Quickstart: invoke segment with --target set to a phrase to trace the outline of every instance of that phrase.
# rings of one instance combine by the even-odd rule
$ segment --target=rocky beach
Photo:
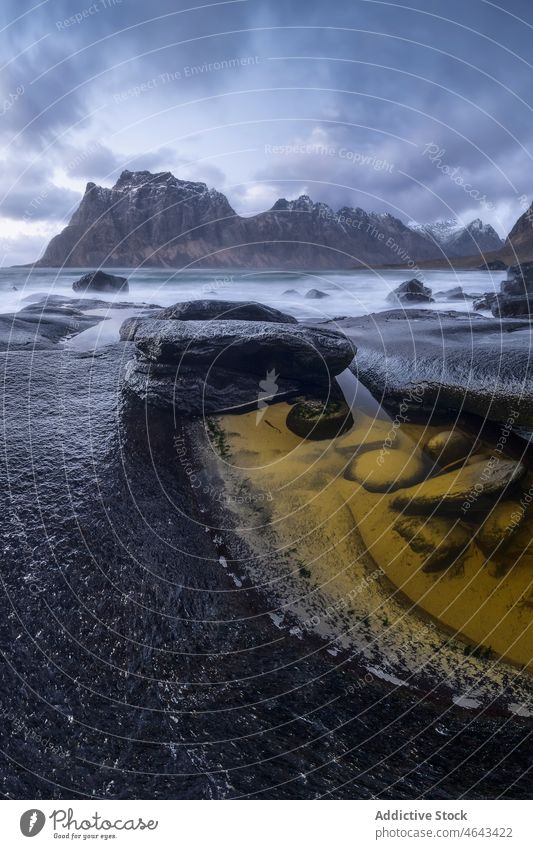
[[[507,318],[481,312],[419,308],[412,287],[400,287],[394,309],[364,316],[298,321],[290,314],[256,302],[204,298],[166,306],[130,301],[124,285],[89,275],[71,296],[43,296],[0,321],[4,385],[3,499],[3,690],[18,694],[3,711],[3,791],[8,797],[191,798],[469,798],[530,795],[532,549],[529,513],[533,475],[529,437],[532,429],[529,315]],[[108,322],[110,302],[100,298],[113,284],[119,295],[111,302],[117,336],[95,344],[92,334]]]

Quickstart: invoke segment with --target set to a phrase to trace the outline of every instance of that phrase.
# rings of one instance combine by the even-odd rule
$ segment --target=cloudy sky
[[[237,212],[250,215],[268,208],[280,196],[292,198],[304,193],[338,208],[345,205],[390,212],[407,222],[457,217],[466,223],[479,216],[504,236],[533,195],[532,65],[533,11],[531,0],[405,0],[238,0],[200,4],[195,0],[2,0],[0,16],[1,63],[0,130],[0,255],[3,265],[31,261],[40,255],[47,240],[67,222],[88,180],[111,186],[123,169],[171,170],[178,177],[203,181],[225,192]]]

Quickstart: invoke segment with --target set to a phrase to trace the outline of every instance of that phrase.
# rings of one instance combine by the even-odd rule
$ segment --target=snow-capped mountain
[[[467,256],[499,250],[503,245],[503,241],[491,225],[483,223],[478,217],[466,226],[457,219],[444,219],[428,224],[421,224],[413,221],[409,222],[409,227],[431,239],[442,251],[447,256],[452,257]]]

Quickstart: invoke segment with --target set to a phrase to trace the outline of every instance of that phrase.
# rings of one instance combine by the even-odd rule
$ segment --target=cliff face
[[[431,259],[439,254],[435,244],[423,234],[414,231],[389,214],[380,215],[346,207],[336,212],[324,203],[314,203],[305,195],[294,201],[280,200],[268,211],[251,218],[242,218],[235,213],[224,195],[204,184],[178,180],[170,172],[158,173],[124,171],[113,188],[107,189],[89,183],[82,201],[65,229],[52,239],[38,265],[82,267],[106,266],[133,267],[141,265],[180,268],[194,265],[202,267],[343,268],[384,264],[405,264]]]
[[[521,260],[528,260],[533,259],[533,202],[528,209],[519,218],[509,233],[505,242],[504,250],[506,255],[511,263],[516,262],[516,256]]]

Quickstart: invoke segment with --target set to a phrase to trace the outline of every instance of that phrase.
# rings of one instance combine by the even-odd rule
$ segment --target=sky
[[[492,224],[503,237],[533,198],[532,42],[533,6],[530,0],[408,0],[404,3],[379,0],[233,0],[212,3],[183,0],[3,0],[0,9],[0,259],[3,266],[35,260],[75,210],[88,180],[111,187],[122,170],[172,171],[178,178],[202,181],[224,192],[237,213],[250,216],[269,208],[279,197],[294,198],[304,193],[337,209],[346,206],[391,213],[406,222],[456,218],[466,224],[476,217]]]

